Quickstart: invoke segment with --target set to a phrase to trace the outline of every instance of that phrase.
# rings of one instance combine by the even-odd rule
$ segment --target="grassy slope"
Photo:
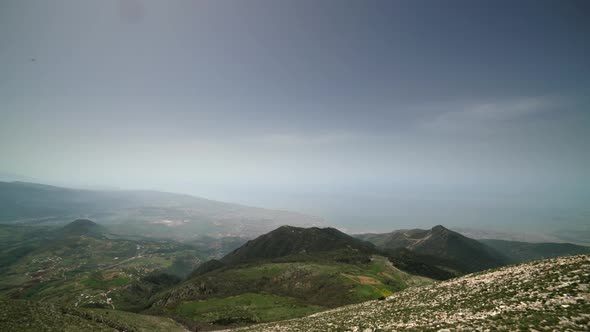
[[[163,294],[158,298],[150,312],[174,316],[180,316],[193,322],[220,323],[243,323],[260,322],[297,317],[328,308],[351,303],[355,303],[390,295],[409,286],[429,284],[430,279],[410,275],[393,267],[385,257],[373,256],[370,262],[363,264],[350,264],[331,262],[308,261],[284,262],[268,262],[222,269],[198,276]],[[244,300],[250,304],[229,308],[227,304],[237,300]],[[275,301],[277,306],[268,305],[269,301]],[[208,310],[201,310],[207,306]]]
[[[176,309],[176,313],[181,316],[192,320],[199,323],[208,323],[226,325],[233,324],[263,322],[282,320],[297,317],[305,316],[323,310],[323,307],[305,304],[293,298],[279,296],[268,294],[246,293],[238,295],[222,298],[214,298],[206,300],[192,301],[182,303]]]
[[[384,301],[373,301],[343,307],[299,319],[239,329],[243,331],[361,331],[367,329],[385,331],[393,330],[436,331],[443,329],[472,331],[477,330],[532,330],[547,331],[560,330],[587,331],[590,326],[590,255],[581,255],[539,261],[473,274],[428,286],[408,289],[393,296]]]
[[[169,318],[144,315],[122,311],[101,309],[85,309],[85,311],[90,312],[101,317],[110,319],[125,324],[134,328],[135,330],[143,332],[160,331],[183,332],[187,331],[184,326],[183,326]]]
[[[187,330],[177,323],[167,318],[147,316],[124,312],[109,310],[74,309],[60,306],[52,303],[45,303],[17,300],[0,300],[0,331],[29,331],[33,332],[48,331],[66,331],[70,332],[85,331],[146,331],[162,331],[183,332]]]

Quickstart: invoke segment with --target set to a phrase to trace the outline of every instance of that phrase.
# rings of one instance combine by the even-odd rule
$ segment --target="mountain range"
[[[407,273],[393,266],[387,257],[381,255],[373,246],[331,228],[309,228],[282,227],[251,241],[217,261],[206,262],[202,266],[210,266],[205,269],[198,268],[196,272],[184,282],[154,296],[146,313],[169,316],[183,322],[192,329],[200,329],[245,324],[297,317],[339,306],[387,296],[407,287],[432,283],[431,279]]]
[[[332,324],[340,329],[396,328],[386,323],[388,318],[404,320],[416,318],[416,329],[431,328],[425,319],[429,312],[436,314],[440,327],[463,327],[464,320],[442,318],[468,314],[466,308],[455,302],[422,310],[418,301],[431,301],[430,293],[457,301],[454,292],[471,301],[509,302],[506,294],[509,281],[523,284],[522,288],[556,287],[555,282],[578,278],[575,282],[584,284],[587,265],[579,259],[563,259],[503,268],[507,265],[554,257],[590,254],[589,247],[560,243],[534,243],[470,238],[440,225],[427,229],[396,230],[388,233],[350,235],[331,227],[304,227],[275,224],[300,215],[277,211],[274,219],[258,219],[260,210],[272,214],[276,212],[168,193],[78,190],[23,183],[0,183],[0,214],[4,220],[0,225],[0,308],[0,329],[11,329],[29,320],[32,332],[44,321],[56,331],[61,321],[73,331],[84,330],[206,330],[237,327],[314,316],[275,325],[288,330],[299,325],[318,330],[322,323]],[[536,270],[535,264],[558,265],[550,280],[520,280],[514,274]],[[503,288],[471,286],[487,280],[497,281]],[[257,220],[261,224],[244,235],[238,230]],[[559,262],[569,262],[579,267],[573,270],[562,268]],[[229,210],[236,215],[235,221],[223,221]],[[561,293],[552,292],[550,301],[561,301]],[[324,311],[334,313],[338,320],[325,319]],[[178,218],[174,214],[192,215],[194,220]],[[363,314],[358,319],[346,307]],[[474,316],[489,311],[475,308]],[[523,320],[511,310],[507,315]],[[181,236],[163,230],[179,230]],[[369,312],[375,312],[375,320],[367,316]],[[506,321],[507,326],[516,326],[514,321]],[[296,223],[305,225],[310,218]],[[473,294],[484,291],[479,298]],[[539,323],[533,316],[531,324]],[[17,317],[19,310],[26,313]]]
[[[454,267],[461,273],[466,273],[473,272],[504,265],[508,262],[508,258],[492,248],[478,241],[466,237],[456,232],[451,231],[440,225],[438,225],[429,230],[416,229],[406,230],[398,230],[390,233],[380,234],[367,234],[357,235],[357,238],[373,243],[380,249],[384,251],[393,251],[404,248],[416,253],[440,258],[451,263],[449,267]]]
[[[143,317],[125,313],[130,310],[148,317],[168,317],[188,328],[204,330],[247,325],[301,317],[346,305],[393,296],[410,288],[423,287],[489,267],[470,263],[478,258],[499,266],[518,261],[554,255],[569,255],[588,251],[587,247],[558,244],[526,244],[514,242],[479,242],[439,226],[426,230],[403,230],[389,233],[351,236],[333,228],[282,226],[245,243],[220,258],[207,261],[197,247],[173,241],[133,238],[112,234],[110,229],[87,219],[79,219],[63,226],[38,225],[32,226],[8,224],[0,225],[0,258],[4,263],[0,271],[0,297],[20,300],[16,302],[3,302],[4,306],[13,307],[24,306],[36,311],[35,318],[53,312],[62,312],[55,315],[53,321],[62,319],[76,326],[92,326],[98,330],[101,325],[92,325],[110,315],[110,326],[125,326],[130,329]],[[152,324],[174,329],[169,320],[153,318]],[[53,303],[54,307],[41,307],[38,301]],[[456,254],[468,251],[469,256]],[[512,251],[521,254],[509,256]]]
[[[470,239],[439,225],[429,230],[405,230],[384,234],[361,235],[353,237],[332,228],[303,228],[283,226],[246,243],[220,259],[203,263],[187,280],[154,297],[149,313],[160,315],[169,315],[185,322],[187,326],[200,328],[216,326],[248,324],[282,318],[294,317],[348,304],[385,297],[410,287],[422,286],[470,273],[503,266],[513,262],[499,250],[478,241]],[[574,246],[561,251],[561,255],[574,254],[589,248]],[[283,306],[291,306],[298,309],[291,311],[287,317],[281,311]],[[266,307],[267,301],[274,301],[278,306]],[[237,306],[230,305],[235,301],[244,303]]]

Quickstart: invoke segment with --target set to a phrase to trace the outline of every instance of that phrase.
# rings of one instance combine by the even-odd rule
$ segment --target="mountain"
[[[98,235],[106,233],[106,229],[105,228],[90,220],[86,219],[78,219],[68,224],[61,229],[61,233],[65,235]]]
[[[0,182],[0,223],[36,224],[61,224],[74,219],[91,219],[102,225],[108,225],[114,233],[130,235],[173,238],[186,240],[206,236],[217,238],[224,237],[252,238],[286,224],[305,227],[321,225],[325,222],[319,218],[294,212],[272,210],[210,200],[187,195],[149,191],[97,190],[72,189],[25,182]]]
[[[220,268],[195,276],[150,299],[152,306],[143,313],[168,316],[181,321],[192,330],[205,328],[242,325],[300,317],[330,308],[384,297],[409,287],[413,287],[432,283],[431,279],[413,275],[400,270],[393,266],[385,256],[369,255],[366,260],[349,263],[334,261],[328,254],[321,259],[297,255],[298,260],[292,258],[282,261],[261,261]]]
[[[0,181],[5,182],[18,182],[16,181],[25,182],[39,182],[37,179],[19,174],[12,173],[6,172],[0,172]]]
[[[333,331],[447,331],[522,331],[526,330],[545,331],[588,331],[588,310],[590,303],[590,255],[581,255],[533,262],[470,275],[422,287],[409,288],[393,295],[382,301],[374,301],[357,304],[326,311],[307,317],[237,329],[237,331],[326,331],[328,326]]]
[[[405,248],[419,254],[435,257],[447,262],[452,262],[451,266],[463,273],[468,273],[487,269],[504,265],[508,262],[507,258],[492,248],[476,240],[468,238],[456,232],[449,230],[442,226],[438,225],[429,230],[416,229],[408,230],[400,230],[384,234],[363,234],[355,236],[359,239],[373,243],[380,249],[386,251],[396,250],[401,248]]]
[[[566,243],[530,243],[514,241],[509,241],[490,239],[481,239],[479,241],[501,253],[505,256],[509,258],[510,262],[517,263],[540,259],[583,254],[590,254],[590,247],[582,246]]]
[[[152,306],[146,313],[171,316],[181,320],[192,329],[207,326],[231,326],[298,317],[333,307],[383,297],[408,287],[432,283],[431,279],[407,273],[394,266],[388,258],[381,255],[373,245],[345,234],[333,228],[304,228],[283,226],[246,243],[219,260],[212,260],[200,265],[188,280],[152,298]]]
[[[371,243],[362,241],[333,228],[320,228],[316,227],[304,228],[289,226],[282,226],[272,231],[247,242],[218,260],[214,259],[201,264],[193,273],[193,275],[203,274],[218,269],[229,266],[288,257],[287,260],[313,260],[322,259],[348,261],[358,259],[367,259],[368,254],[376,254],[377,250]]]
[[[339,231],[333,228],[320,228],[314,227],[308,228],[304,228],[289,226],[283,226],[266,234],[260,236],[255,239],[250,241],[223,257],[220,261],[226,264],[235,264],[258,260],[275,258],[298,254],[308,254],[338,250],[346,250],[367,253],[375,253],[376,251],[372,244],[357,239]]]

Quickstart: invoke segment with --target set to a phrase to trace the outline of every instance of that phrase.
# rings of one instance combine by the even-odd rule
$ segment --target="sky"
[[[9,0],[0,2],[0,172],[18,174],[47,183],[84,187],[164,190],[272,208],[293,209],[322,216],[330,222],[351,230],[378,230],[438,224],[508,229],[590,227],[590,22],[588,1],[452,1],[242,0],[178,1],[122,0],[82,1]]]

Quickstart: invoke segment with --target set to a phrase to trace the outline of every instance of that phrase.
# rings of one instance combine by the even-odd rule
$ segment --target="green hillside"
[[[251,240],[219,259],[205,262],[199,250],[207,247],[207,243],[185,244],[169,240],[158,240],[135,237],[131,239],[111,234],[111,230],[84,218],[59,227],[0,225],[0,296],[6,309],[2,324],[22,324],[24,330],[40,330],[43,319],[48,321],[47,330],[51,332],[61,319],[71,331],[112,329],[130,331],[169,330],[182,325],[190,330],[206,330],[247,326],[260,323],[280,321],[303,317],[347,305],[400,296],[412,289],[432,284],[435,280],[451,279],[466,272],[466,266],[475,267],[471,262],[479,257],[485,261],[492,257],[503,257],[494,250],[518,250],[527,254],[566,254],[584,247],[566,245],[524,244],[499,242],[503,247],[495,249],[471,239],[456,235],[440,226],[428,231],[400,231],[384,236],[368,236],[375,242],[386,239],[391,247],[384,249],[331,228],[303,228],[284,226]],[[212,239],[213,251],[236,245],[240,239]],[[463,292],[463,284],[455,285],[454,280],[471,280],[472,275],[449,281],[457,292]],[[21,321],[14,313],[25,308],[30,321]],[[407,298],[395,304],[401,307],[412,300]],[[503,289],[495,289],[498,294],[489,296],[504,296]],[[468,291],[463,301],[472,301]],[[411,315],[401,316],[402,321],[411,319]],[[439,288],[430,288],[429,292],[439,292]],[[457,253],[462,247],[465,253]]]
[[[353,250],[368,253],[376,253],[375,248],[370,243],[361,241],[337,230],[333,228],[320,228],[314,227],[308,228],[304,228],[288,226],[282,226],[266,234],[260,236],[255,239],[250,241],[223,257],[220,261],[226,264],[236,264],[264,259],[274,258],[298,254],[325,252],[342,249]]]
[[[155,332],[160,331],[183,332],[187,331],[183,326],[167,318],[142,315],[120,311],[91,309],[76,309],[69,307],[61,306],[51,303],[16,300],[0,300],[0,331],[45,332],[53,331],[58,332],[115,331],[138,332]]]
[[[285,261],[268,261],[223,268],[194,277],[155,298],[154,304],[148,313],[176,317],[189,325],[197,323],[218,325],[233,324],[243,324],[291,318],[346,304],[355,303],[387,296],[411,286],[430,284],[431,279],[410,275],[392,266],[387,258],[380,256],[369,256],[366,263],[349,264],[335,262],[329,255],[322,259],[318,256],[304,260],[301,256],[284,258]],[[231,303],[243,300],[249,304],[232,306]],[[267,305],[271,302],[277,305]]]
[[[539,261],[473,274],[423,287],[411,288],[388,297],[385,301],[371,301],[330,310],[312,316],[286,321],[243,328],[238,331],[310,331],[451,331],[587,331],[590,324],[590,256],[581,255]]]
[[[49,301],[83,307],[128,308],[144,307],[147,303],[145,297],[146,293],[154,293],[163,289],[162,285],[155,285],[148,280],[153,273],[165,273],[176,276],[176,283],[189,274],[202,260],[200,253],[192,247],[171,241],[141,240],[130,240],[119,238],[112,238],[103,232],[103,228],[88,220],[72,222],[62,228],[36,227],[5,225],[0,226],[0,261],[4,262],[0,269],[0,298],[24,299]],[[137,294],[135,287],[144,287],[141,296],[130,297],[130,293]]]
[[[64,236],[86,235],[91,236],[97,236],[108,233],[107,229],[90,220],[86,219],[78,219],[68,224],[59,231]]]
[[[211,260],[199,266],[187,281],[154,297],[148,313],[173,317],[189,326],[197,328],[208,328],[212,326],[239,325],[297,317],[328,308],[385,297],[408,287],[430,283],[431,279],[409,274],[396,268],[387,257],[380,256],[372,244],[359,240],[332,228],[303,228],[284,226],[250,241],[218,260]],[[231,306],[234,302],[243,304]]]

